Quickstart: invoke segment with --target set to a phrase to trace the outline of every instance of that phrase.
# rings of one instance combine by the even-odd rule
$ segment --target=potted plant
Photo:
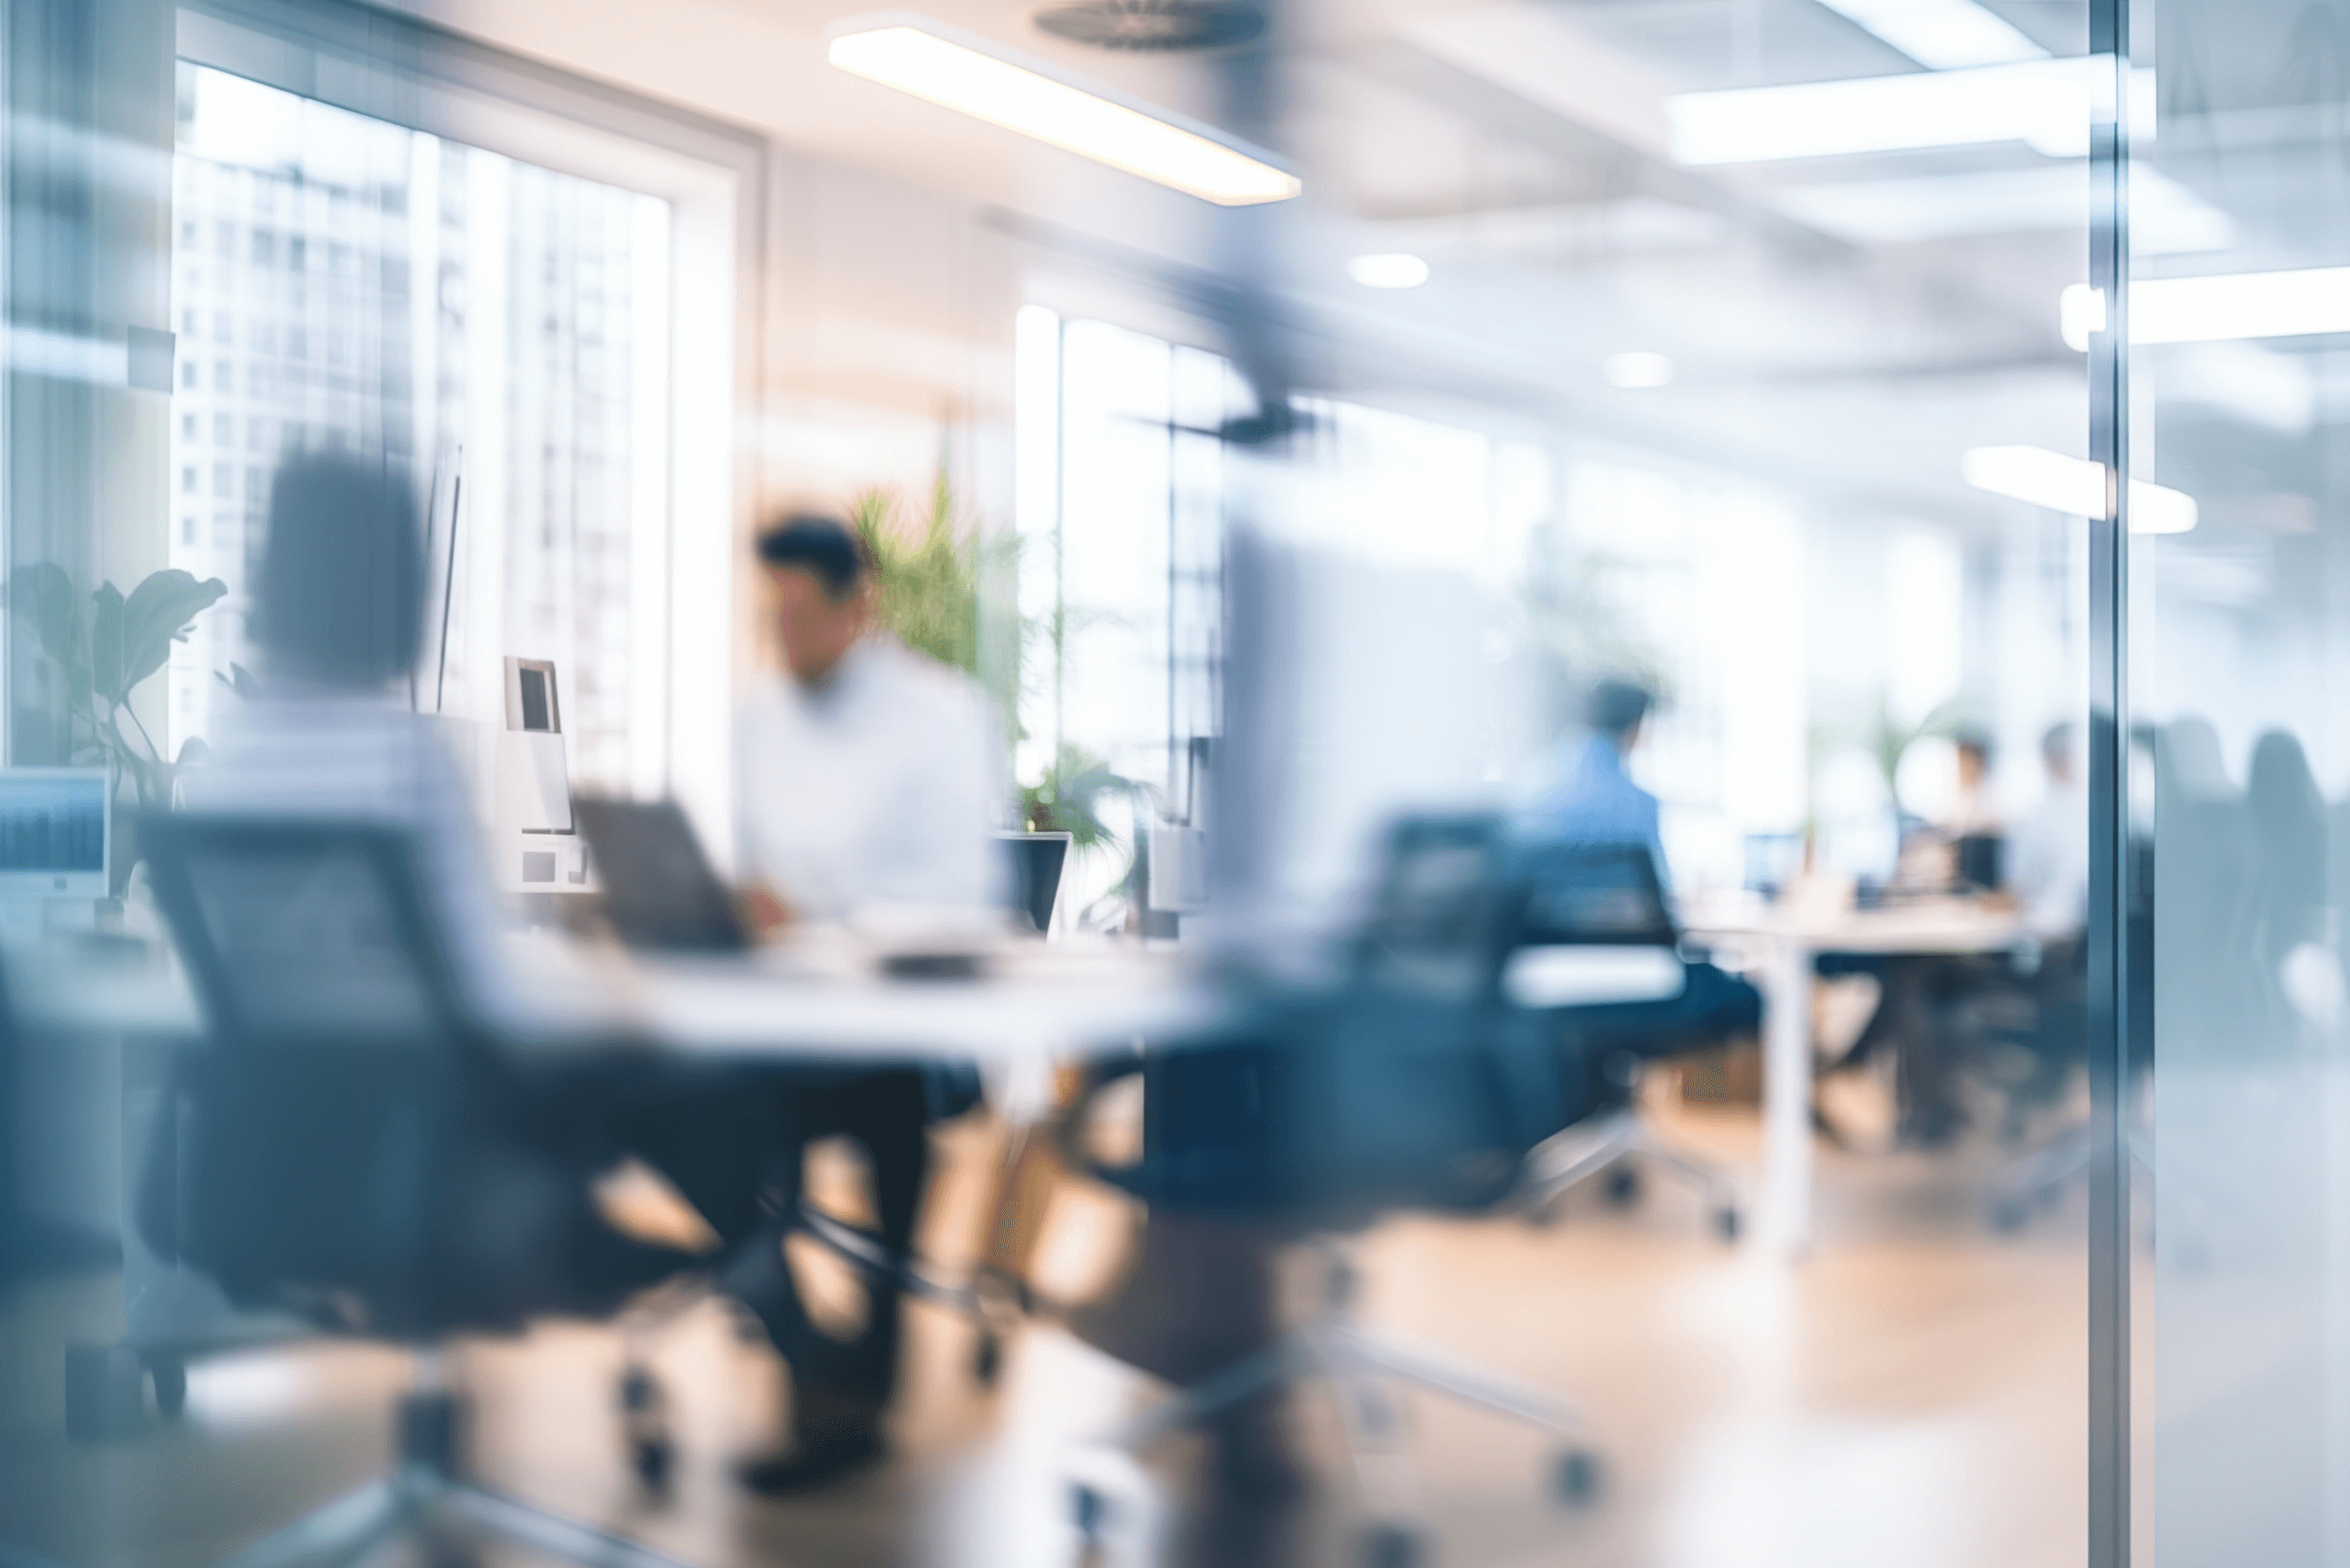
[[[164,667],[173,643],[185,640],[195,618],[224,596],[228,587],[218,578],[200,580],[177,567],[151,573],[126,597],[109,580],[86,597],[78,592],[70,576],[55,563],[39,562],[17,570],[10,581],[9,606],[19,626],[28,628],[56,673],[62,728],[57,748],[71,766],[105,766],[116,817],[110,892],[119,898],[138,859],[120,811],[126,783],[134,806],[147,810],[169,809],[177,763],[166,757],[129,701],[132,691]]]

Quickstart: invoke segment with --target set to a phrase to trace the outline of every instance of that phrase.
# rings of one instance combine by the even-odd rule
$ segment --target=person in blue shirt
[[[1655,700],[1650,689],[1624,679],[1598,680],[1587,695],[1583,710],[1584,730],[1563,736],[1544,761],[1539,786],[1518,812],[1517,834],[1528,844],[1639,842],[1650,847],[1661,886],[1670,888],[1670,877],[1661,838],[1658,799],[1630,779],[1625,762],[1639,741]]]

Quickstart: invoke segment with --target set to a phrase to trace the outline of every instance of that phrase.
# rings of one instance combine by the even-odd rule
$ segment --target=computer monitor
[[[109,851],[108,775],[104,768],[21,767],[0,770],[0,898],[98,899],[108,895]]]
[[[1009,859],[1011,873],[1011,901],[1013,912],[1038,934],[1050,932],[1054,909],[1073,836],[1065,832],[1002,833],[996,834]]]

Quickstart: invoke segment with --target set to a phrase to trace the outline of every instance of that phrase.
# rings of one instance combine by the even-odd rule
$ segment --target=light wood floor
[[[1578,1193],[1551,1229],[1514,1221],[1399,1220],[1363,1239],[1364,1316],[1571,1394],[1586,1411],[1606,1468],[1599,1501],[1571,1512],[1545,1497],[1545,1442],[1488,1417],[1421,1401],[1411,1405],[1411,1476],[1381,1472],[1368,1507],[1343,1462],[1327,1410],[1304,1401],[1304,1441],[1326,1481],[1316,1502],[1292,1513],[1175,1529],[1176,1554],[1208,1562],[1348,1563],[1370,1510],[1416,1516],[1444,1564],[1614,1568],[2058,1568],[2084,1551],[2086,1308],[2079,1195],[2015,1238],[1985,1229],[1980,1197],[1996,1155],[1849,1157],[1821,1150],[1820,1245],[1801,1266],[1771,1265],[1710,1239],[1695,1200],[1659,1182],[1628,1212]],[[479,1400],[476,1463],[487,1479],[711,1565],[1048,1564],[1080,1561],[1065,1518],[1061,1456],[1160,1390],[1054,1328],[1024,1333],[991,1394],[967,1377],[968,1327],[917,1308],[897,1462],[834,1495],[772,1506],[736,1494],[728,1465],[771,1430],[780,1379],[720,1307],[702,1306],[657,1338],[655,1359],[677,1403],[683,1470],[668,1500],[647,1500],[625,1474],[610,1403],[620,1346],[609,1330],[565,1325],[463,1353],[464,1377]],[[39,1347],[103,1333],[120,1287],[87,1281],[25,1292],[7,1316],[18,1366],[0,1385],[0,1540],[78,1568],[176,1568],[201,1563],[372,1473],[386,1458],[388,1403],[406,1375],[400,1357],[375,1349],[316,1344],[222,1359],[197,1367],[183,1419],[100,1448],[62,1444]],[[1673,1136],[1751,1169],[1757,1139],[1749,1113],[1680,1116]],[[1170,1496],[1185,1496],[1185,1448],[1158,1456]]]

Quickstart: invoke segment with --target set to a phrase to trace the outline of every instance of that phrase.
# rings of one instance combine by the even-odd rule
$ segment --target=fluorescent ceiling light
[[[2205,342],[2350,332],[2350,266],[2144,280],[2132,285],[2130,338],[2136,345]],[[2059,298],[2060,329],[2067,344],[2085,352],[2091,335],[2107,328],[2104,293],[2081,283],[2065,287]]]
[[[1768,194],[1773,204],[1792,218],[1834,236],[1862,244],[1898,244],[1964,236],[2086,229],[2088,221],[2090,195],[2085,170],[2078,163],[2051,163],[2031,167],[1914,178],[1844,181],[1778,187]],[[2204,203],[2184,187],[2148,169],[2134,168],[2131,186],[2131,249],[2135,254],[2166,254],[2226,249],[2234,242],[2235,228],[2228,215]]]
[[[1827,6],[1922,65],[1938,71],[2008,63],[2045,58],[2049,52],[2000,17],[1973,0],[1820,0]]]
[[[1603,376],[1613,386],[1627,389],[1652,389],[1671,384],[1675,371],[1673,363],[1665,354],[1651,352],[1628,352],[1608,355],[1602,364]]]
[[[2076,157],[2087,154],[2092,108],[2112,67],[2103,56],[2083,56],[1935,72],[1676,95],[1665,104],[1674,158],[1683,164],[1715,164],[1887,152],[2020,140],[2049,156]],[[2131,121],[2133,138],[2153,134],[2154,73],[2139,68],[2131,76]]]
[[[1970,448],[1962,457],[1961,475],[1973,487],[2057,511],[2092,519],[2110,518],[2109,475],[2104,465],[2028,444]],[[2129,490],[2132,533],[2178,533],[2192,530],[2199,512],[2195,498],[2178,490],[2133,478]]]
[[[1347,269],[1351,280],[1363,286],[1384,289],[1406,289],[1419,286],[1427,282],[1430,274],[1428,263],[1418,255],[1398,252],[1359,255],[1349,261]]]
[[[860,76],[1217,204],[1236,207],[1283,200],[1301,194],[1301,180],[1267,161],[1267,155],[1232,144],[1208,127],[1130,101],[1104,87],[1064,80],[1040,62],[1016,62],[992,41],[917,15],[896,13],[837,22],[830,30],[830,63]]]

